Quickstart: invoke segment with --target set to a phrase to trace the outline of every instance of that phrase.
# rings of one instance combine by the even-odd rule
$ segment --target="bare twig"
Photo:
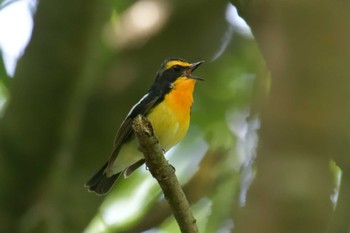
[[[162,149],[153,131],[151,123],[142,115],[138,115],[134,120],[133,124],[133,128],[140,144],[140,149],[144,155],[146,164],[153,177],[157,180],[170,206],[182,233],[198,233],[198,229],[196,223],[185,195],[179,183],[175,174],[175,169],[168,163],[163,154]]]

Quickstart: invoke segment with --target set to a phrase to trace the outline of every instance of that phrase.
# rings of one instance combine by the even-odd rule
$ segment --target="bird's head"
[[[201,65],[204,61],[194,62],[196,63],[190,63],[182,59],[175,58],[171,58],[164,61],[159,71],[158,70],[156,81],[167,80],[165,81],[173,82],[177,79],[182,77],[195,80],[204,80],[204,79],[193,75],[192,73],[197,67]]]
[[[171,58],[164,61],[156,75],[156,79],[154,83],[154,88],[155,86],[163,90],[170,88],[179,83],[188,82],[193,82],[193,83],[197,80],[203,81],[204,79],[200,77],[192,75],[193,71],[197,69],[204,61],[202,61],[191,63],[186,61],[182,59],[175,58]]]

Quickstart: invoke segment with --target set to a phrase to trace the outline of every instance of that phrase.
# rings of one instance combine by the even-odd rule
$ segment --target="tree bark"
[[[140,143],[140,149],[143,153],[145,158],[145,163],[152,175],[158,182],[170,206],[182,233],[198,233],[198,230],[195,219],[193,215],[188,202],[175,174],[175,168],[171,165],[168,162],[165,158],[160,145],[153,130],[151,123],[144,117],[138,114],[133,123],[133,129]]]

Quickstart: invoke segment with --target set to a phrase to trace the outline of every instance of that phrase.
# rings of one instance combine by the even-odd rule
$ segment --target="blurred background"
[[[347,21],[350,4],[343,2],[336,5],[327,0],[316,5],[311,1],[298,2],[292,1],[202,1],[143,0],[135,1],[66,1],[4,0],[0,4],[0,232],[153,232],[180,232],[158,185],[144,166],[127,179],[119,181],[107,196],[100,197],[88,192],[83,185],[110,155],[114,138],[120,124],[130,109],[148,90],[162,61],[170,57],[180,57],[192,62],[203,60],[207,61],[195,73],[207,80],[196,84],[190,130],[182,142],[165,155],[174,167],[195,215],[200,232],[237,232],[241,233],[256,232],[276,233],[287,232],[349,232],[350,189],[348,179],[349,163],[350,65],[349,29]]]

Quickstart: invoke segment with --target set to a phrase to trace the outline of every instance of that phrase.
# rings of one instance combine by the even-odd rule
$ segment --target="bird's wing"
[[[132,124],[133,120],[138,114],[147,115],[154,106],[158,103],[159,97],[160,96],[155,95],[152,93],[148,93],[135,105],[134,105],[120,127],[116,136],[114,143],[114,149],[109,160],[108,164],[111,165],[115,160],[116,159],[123,144],[125,142],[132,136]]]

